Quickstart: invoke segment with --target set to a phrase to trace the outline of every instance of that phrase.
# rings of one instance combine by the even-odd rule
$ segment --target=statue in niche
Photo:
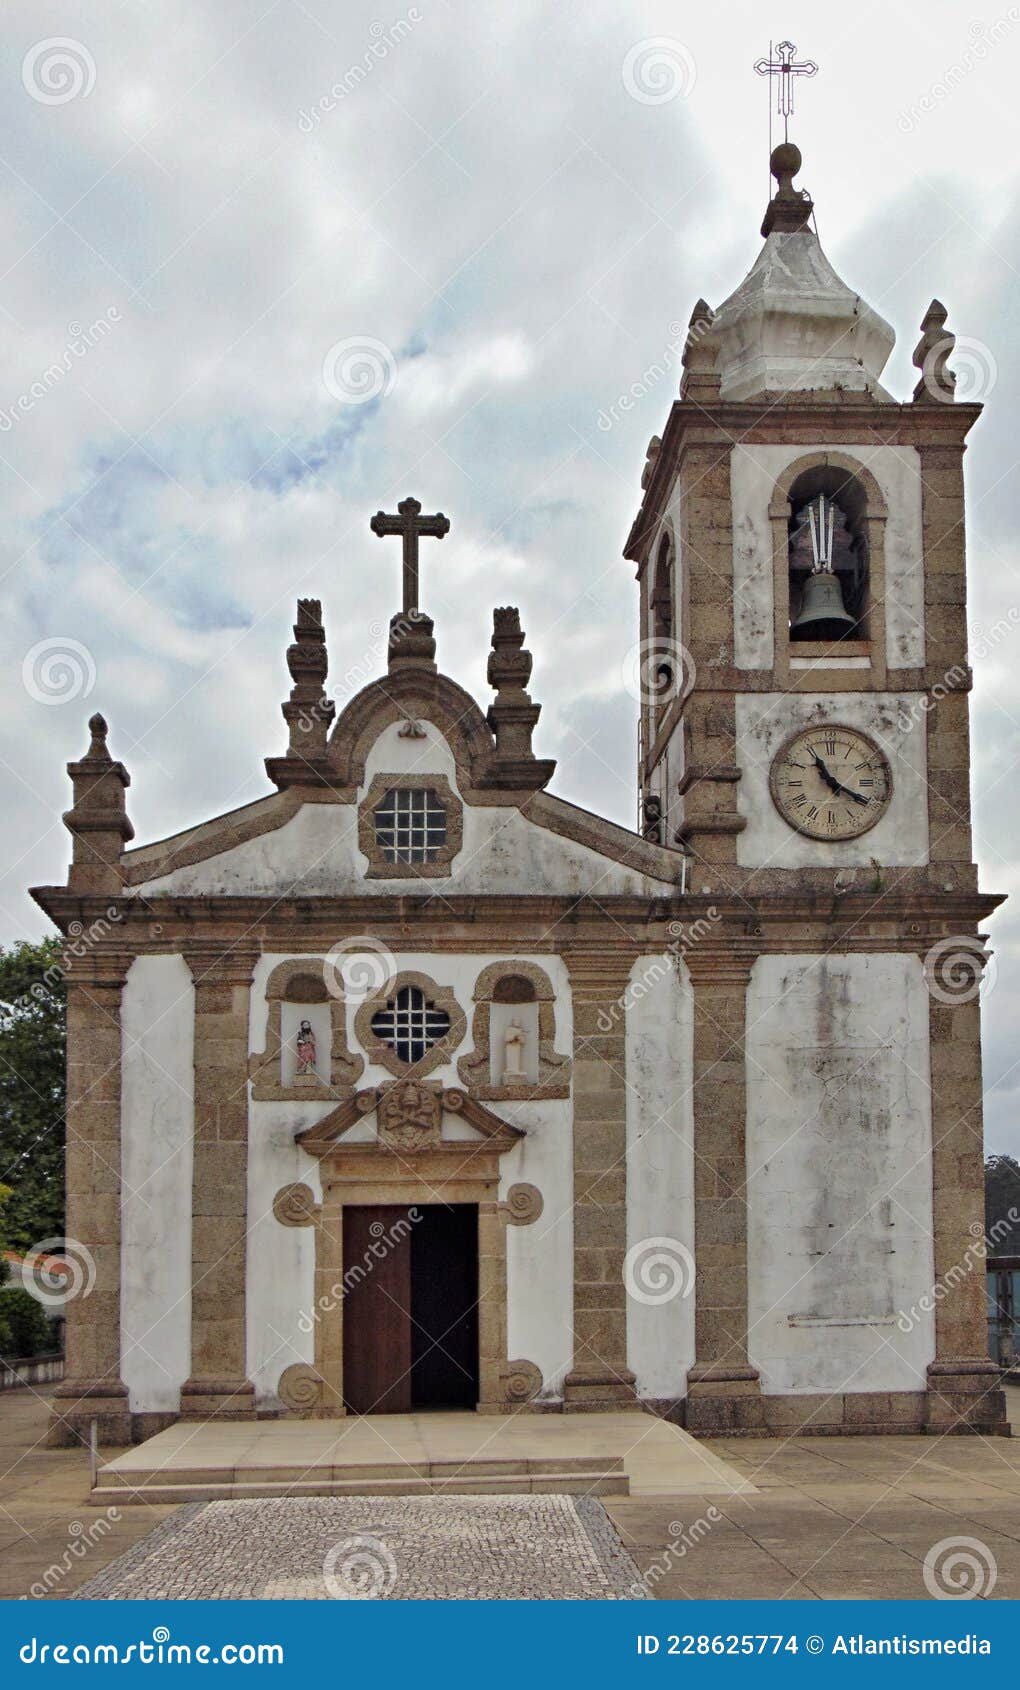
[[[315,1077],[317,1056],[315,1036],[310,1021],[304,1018],[299,1025],[295,1043],[297,1062],[295,1077],[299,1079]]]
[[[504,1037],[504,1061],[502,1078],[506,1083],[525,1079],[524,1054],[525,1033],[522,1026],[515,1020],[508,1025]]]

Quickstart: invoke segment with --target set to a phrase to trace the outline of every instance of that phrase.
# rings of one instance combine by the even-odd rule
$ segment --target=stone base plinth
[[[247,1420],[255,1418],[255,1395],[253,1383],[244,1379],[192,1378],[181,1386],[181,1419]]]
[[[567,1375],[564,1382],[563,1412],[616,1412],[636,1402],[635,1375],[628,1369],[603,1368],[578,1368]]]
[[[697,1435],[709,1435],[735,1432],[749,1434],[760,1433],[766,1429],[758,1370],[749,1365],[726,1366],[696,1365],[689,1370],[685,1418],[686,1429]]]
[[[928,1369],[927,1410],[923,1430],[935,1434],[961,1434],[1010,1435],[1000,1369],[988,1358],[955,1358],[931,1364]]]
[[[71,1447],[77,1444],[90,1445],[92,1422],[96,1423],[98,1443],[103,1446],[126,1446],[132,1442],[132,1422],[126,1385],[120,1380],[98,1380],[68,1379],[57,1386],[53,1394],[52,1415],[47,1437],[48,1447]]]

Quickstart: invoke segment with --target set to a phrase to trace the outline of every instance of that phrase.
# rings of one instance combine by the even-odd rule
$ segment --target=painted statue
[[[300,1022],[296,1038],[297,1075],[315,1074],[317,1056],[314,1032],[309,1021],[305,1019]]]

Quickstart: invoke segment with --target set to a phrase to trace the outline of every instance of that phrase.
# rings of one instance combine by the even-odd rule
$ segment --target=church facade
[[[449,526],[408,499],[372,527],[404,542],[404,608],[391,624],[387,672],[334,714],[320,605],[301,600],[289,653],[288,751],[266,763],[273,794],[167,840],[129,849],[125,767],[112,758],[102,717],[72,775],[68,884],[34,896],[68,935],[68,1236],[94,1263],[94,1284],[67,1308],[68,1373],[55,1398],[52,1439],[137,1440],[181,1417],[324,1416],[458,1406],[487,1413],[596,1411],[640,1403],[699,1432],[1005,1430],[1004,1401],[985,1347],[983,1273],[971,1265],[984,1222],[979,1001],[983,922],[998,900],[979,893],[971,851],[962,456],[978,407],[954,403],[944,313],[933,303],[915,359],[921,373],[913,400],[900,404],[880,386],[893,331],[831,271],[796,187],[797,149],[779,148],[757,264],[720,309],[694,308],[680,393],[649,451],[627,554],[638,574],[641,625],[640,835],[578,809],[549,791],[555,766],[535,755],[530,659],[515,609],[494,611],[486,710],[437,668],[434,625],[418,607],[418,541]]]

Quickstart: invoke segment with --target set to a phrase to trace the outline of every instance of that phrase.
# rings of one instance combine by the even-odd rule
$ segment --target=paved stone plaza
[[[797,1437],[784,1440],[715,1439],[706,1446],[755,1485],[754,1493],[698,1495],[641,1494],[606,1500],[605,1509],[653,1598],[928,1599],[923,1564],[936,1545],[961,1538],[978,1543],[976,1588],[992,1600],[1020,1598],[1020,1441],[976,1437]],[[68,1598],[166,1522],[196,1519],[197,1509],[144,1504],[113,1510],[88,1506],[88,1462],[84,1451],[45,1449],[46,1403],[23,1390],[0,1398],[0,1598]],[[309,1568],[293,1558],[281,1573],[270,1569],[265,1583],[279,1579],[276,1595],[307,1596]],[[550,1503],[550,1498],[475,1499],[484,1519],[507,1502]],[[1020,1424],[1020,1389],[1008,1391],[1014,1429]],[[364,1519],[380,1520],[378,1499],[367,1498]],[[432,1594],[441,1598],[457,1594],[446,1576]],[[512,1547],[512,1531],[506,1529],[502,1550]],[[253,1518],[271,1505],[255,1502]]]
[[[220,1501],[186,1507],[81,1589],[82,1598],[177,1599],[414,1599],[607,1600],[645,1595],[636,1570],[599,1502],[591,1498],[552,1495],[487,1497],[296,1498],[238,1502]]]

